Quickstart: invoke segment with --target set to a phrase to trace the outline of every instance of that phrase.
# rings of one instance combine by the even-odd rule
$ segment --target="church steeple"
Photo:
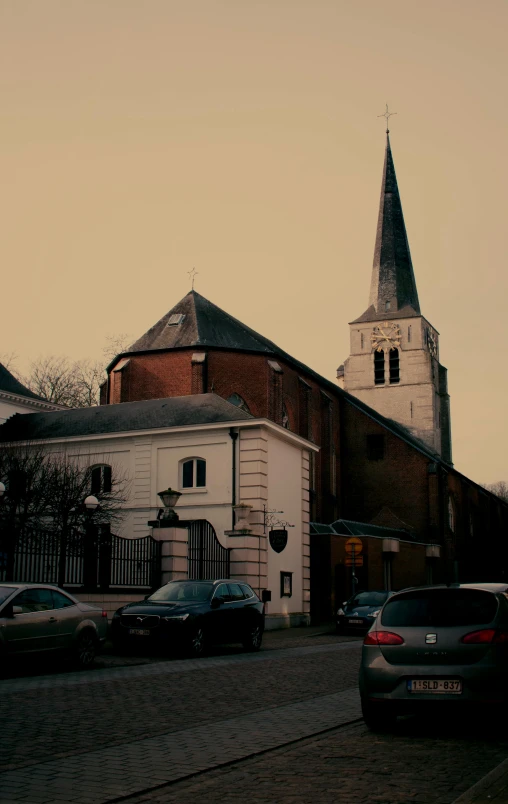
[[[411,258],[393,160],[388,130],[380,202],[369,304],[372,318],[392,317],[403,311],[404,316],[419,315],[420,308]]]

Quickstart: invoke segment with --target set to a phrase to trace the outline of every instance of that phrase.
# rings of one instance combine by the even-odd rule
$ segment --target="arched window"
[[[196,488],[206,488],[206,460],[199,458],[190,458],[181,462],[181,475],[180,480],[181,488],[185,489]]]
[[[228,402],[238,407],[248,413],[250,413],[250,409],[244,399],[237,393],[232,393],[227,399]]]
[[[390,383],[397,383],[400,381],[399,360],[399,350],[396,348],[391,348],[389,352],[389,375]]]
[[[92,468],[91,473],[91,494],[98,495],[111,492],[112,488],[112,471],[111,466],[104,464],[98,465]]]
[[[451,532],[455,532],[455,513],[454,504],[451,496],[449,496],[448,503],[448,526]]]
[[[385,384],[385,354],[383,350],[379,351],[374,351],[374,376],[376,385]]]

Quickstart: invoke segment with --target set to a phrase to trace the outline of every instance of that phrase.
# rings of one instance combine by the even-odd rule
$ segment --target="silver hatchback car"
[[[79,601],[56,586],[46,585],[0,582],[0,672],[6,659],[27,654],[57,652],[72,656],[81,667],[89,667],[93,662],[97,651],[105,641],[107,629],[107,612]]]
[[[364,639],[360,672],[360,691],[364,720],[372,730],[391,728],[399,714],[413,713],[432,706],[471,704],[506,704],[508,700],[508,584],[479,583],[406,589],[388,599],[376,621]]]

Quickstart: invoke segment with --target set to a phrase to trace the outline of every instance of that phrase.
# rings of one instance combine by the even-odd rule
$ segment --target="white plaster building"
[[[265,588],[271,591],[271,600],[267,605],[267,627],[309,622],[310,613],[309,464],[309,454],[319,449],[305,439],[266,419],[258,419],[214,394],[194,395],[14,417],[0,428],[0,438],[4,443],[14,441],[45,442],[51,451],[65,452],[68,457],[95,467],[111,466],[111,474],[128,480],[128,496],[123,524],[117,534],[129,538],[144,537],[151,533],[148,522],[155,519],[161,507],[158,492],[169,487],[182,492],[176,510],[181,520],[207,519],[212,525],[222,546],[231,548],[231,576],[248,581],[259,594]],[[265,515],[264,508],[280,512],[273,516],[289,524],[287,545],[279,554],[269,545],[270,518]],[[251,506],[248,529],[233,531],[233,505],[240,501]],[[281,572],[290,586],[290,597],[281,588]]]

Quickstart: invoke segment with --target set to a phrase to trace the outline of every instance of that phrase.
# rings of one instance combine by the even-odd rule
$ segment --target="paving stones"
[[[114,747],[91,751],[62,760],[55,760],[0,774],[0,794],[3,804],[21,800],[28,804],[49,804],[62,800],[80,804],[104,804],[110,800],[159,786],[211,768],[280,746],[291,740],[297,740],[360,717],[359,697],[356,687],[347,691],[258,712],[247,716],[215,721],[213,725],[180,730],[173,728],[169,733],[152,738],[123,743]]]

